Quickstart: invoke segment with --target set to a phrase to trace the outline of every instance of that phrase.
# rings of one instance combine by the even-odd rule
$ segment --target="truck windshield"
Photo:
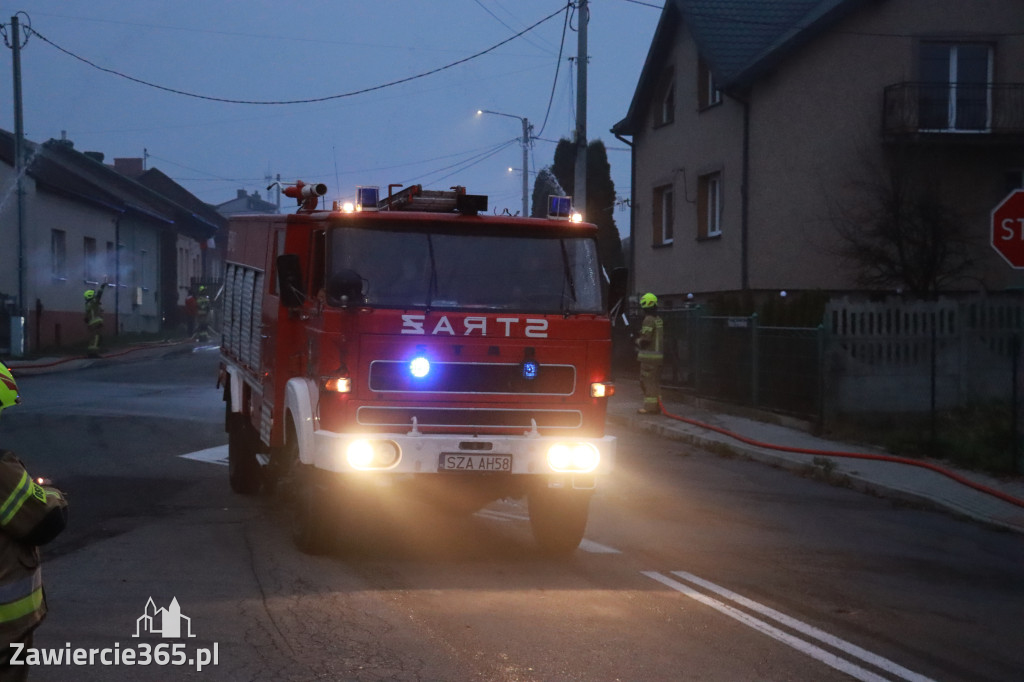
[[[364,304],[386,307],[420,307],[466,309],[517,310],[548,313],[598,313],[602,311],[600,274],[595,240],[588,238],[556,236],[501,236],[420,232],[376,229],[344,228],[330,231],[327,295],[328,303],[337,304],[343,294]]]

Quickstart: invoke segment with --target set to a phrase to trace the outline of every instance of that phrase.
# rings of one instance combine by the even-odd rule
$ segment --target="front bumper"
[[[600,438],[550,437],[532,433],[520,436],[501,435],[479,436],[454,434],[388,433],[352,434],[319,430],[314,432],[313,465],[319,469],[339,473],[362,471],[351,466],[346,455],[349,445],[354,441],[366,438],[389,441],[398,447],[398,459],[394,464],[372,470],[384,474],[429,474],[446,473],[441,467],[441,456],[454,454],[471,456],[492,455],[511,457],[511,467],[506,473],[513,475],[532,475],[575,474],[600,475],[609,473],[614,467],[616,438],[608,435]],[[599,454],[598,466],[590,471],[556,471],[548,464],[548,450],[553,445],[565,442],[590,444]]]

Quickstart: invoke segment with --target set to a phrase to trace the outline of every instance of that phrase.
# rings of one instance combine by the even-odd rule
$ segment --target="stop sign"
[[[991,242],[993,247],[1013,268],[1024,268],[1024,190],[1014,190],[992,211],[992,235]]]

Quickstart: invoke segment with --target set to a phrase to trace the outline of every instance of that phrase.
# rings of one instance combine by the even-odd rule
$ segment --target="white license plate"
[[[447,453],[440,455],[439,470],[446,471],[501,472],[511,472],[512,456],[508,455],[454,454]]]

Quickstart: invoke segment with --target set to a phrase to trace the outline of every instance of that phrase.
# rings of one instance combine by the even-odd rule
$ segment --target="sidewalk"
[[[667,396],[662,406],[667,415],[638,414],[637,409],[642,403],[642,395],[637,380],[616,381],[616,393],[609,401],[608,415],[609,421],[714,451],[728,450],[744,457],[792,470],[810,471],[824,479],[847,483],[855,489],[888,498],[936,507],[1003,529],[1024,533],[1024,478],[1000,479],[986,474],[951,468],[944,463],[929,461],[925,463],[1020,502],[1019,506],[989,493],[974,489],[934,470],[896,462],[833,456],[827,453],[853,453],[887,457],[885,451],[819,438],[795,426],[784,426],[702,409]],[[666,416],[671,415],[706,424],[757,443],[816,451],[811,453],[785,452],[744,442],[725,434]]]

